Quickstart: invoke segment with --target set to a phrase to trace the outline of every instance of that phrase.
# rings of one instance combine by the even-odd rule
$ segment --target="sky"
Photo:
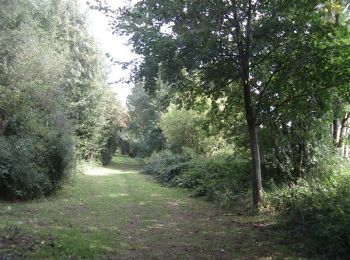
[[[108,53],[112,56],[114,60],[125,62],[131,61],[132,59],[136,58],[136,55],[132,53],[131,48],[127,45],[127,41],[125,38],[113,34],[108,25],[108,18],[102,13],[98,11],[88,9],[87,5],[85,0],[80,0],[83,10],[88,11],[88,17],[89,31],[91,35],[95,38],[98,45],[103,54]],[[126,97],[130,94],[132,86],[124,83],[115,83],[111,85],[112,91],[117,94],[117,98],[125,108],[126,104]],[[119,81],[128,76],[128,71],[123,70],[120,65],[114,65],[110,62],[108,63],[109,71],[109,82],[114,82]],[[123,0],[106,0],[113,8],[120,7],[125,5],[130,4],[131,1]]]

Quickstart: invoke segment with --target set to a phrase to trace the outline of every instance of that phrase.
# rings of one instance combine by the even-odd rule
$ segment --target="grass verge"
[[[52,197],[29,202],[0,202],[0,259],[35,258],[64,259],[96,258],[123,259],[199,259],[270,259],[297,258],[297,256],[280,236],[273,219],[269,215],[249,216],[234,211],[227,211],[203,200],[189,197],[189,193],[181,189],[161,186],[150,178],[139,173],[141,166],[140,161],[117,155],[109,166],[89,169],[83,174],[76,175],[71,184],[66,186]]]

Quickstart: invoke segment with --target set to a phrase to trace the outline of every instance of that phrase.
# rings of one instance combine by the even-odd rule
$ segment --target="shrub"
[[[334,258],[342,258],[350,255],[350,176],[347,174],[339,174],[326,178],[313,178],[308,180],[300,179],[294,186],[280,188],[272,194],[270,194],[270,200],[279,212],[280,222],[290,229],[295,236],[302,239],[307,242],[307,247],[315,252]]]
[[[152,175],[162,182],[169,183],[185,169],[189,161],[194,157],[194,153],[189,149],[185,149],[182,154],[175,154],[168,150],[165,150],[161,152],[152,154],[152,156],[147,160],[145,165],[143,171],[146,174]]]
[[[10,117],[5,134],[0,136],[0,196],[12,199],[30,199],[50,194],[62,185],[63,181],[68,177],[74,164],[74,148],[73,135],[66,120],[65,116],[58,113],[54,114],[45,114],[38,111],[24,112],[19,111]]]
[[[35,157],[35,147],[32,140],[29,138],[23,138],[9,137],[11,138],[0,137],[0,180],[1,194],[10,198],[19,198],[40,196],[42,186],[51,186],[46,182],[43,170],[39,165],[34,162]]]
[[[168,150],[153,154],[146,162],[143,171],[146,174],[152,175],[162,182],[167,183],[185,188],[193,189],[193,196],[204,196],[209,200],[217,202],[224,206],[229,206],[244,194],[246,193],[250,184],[250,164],[248,161],[235,158],[230,156],[220,157],[198,157],[194,155],[193,151],[187,148],[182,154],[175,154]]]
[[[250,183],[250,169],[249,162],[229,157],[225,158],[211,157],[212,158],[200,157],[190,161],[187,168],[184,170],[183,174],[176,179],[176,183],[180,186],[194,189],[194,196],[205,196],[210,200],[217,202],[225,206],[229,206],[233,201],[247,191]]]
[[[113,154],[114,154],[118,147],[118,141],[117,136],[112,136],[108,138],[108,139],[105,146],[102,148],[101,155],[101,161],[102,165],[107,165],[111,162]]]

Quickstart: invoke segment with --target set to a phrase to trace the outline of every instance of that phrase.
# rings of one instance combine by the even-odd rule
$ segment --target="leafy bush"
[[[152,156],[147,160],[145,165],[143,171],[146,174],[152,175],[162,182],[169,183],[185,169],[189,161],[194,157],[194,153],[189,149],[185,149],[182,154],[175,154],[169,150],[165,150],[161,152],[152,154]]]
[[[171,105],[168,112],[163,114],[160,120],[160,126],[166,138],[168,148],[174,152],[181,153],[184,147],[188,147],[192,149],[197,153],[200,154],[206,151],[207,147],[211,144],[207,137],[207,135],[203,128],[205,121],[205,115],[193,110],[177,109]]]
[[[327,178],[313,178],[308,180],[300,179],[296,184],[289,187],[284,187],[279,189],[270,195],[270,200],[279,212],[281,221],[286,227],[291,228],[296,237],[308,242],[307,247],[314,250],[312,253],[316,252],[331,257],[342,258],[350,255],[350,176],[347,174],[338,174]]]
[[[236,159],[229,156],[225,157],[196,157],[191,150],[185,148],[183,154],[175,154],[168,150],[153,154],[146,162],[143,171],[147,174],[155,176],[159,181],[186,188],[194,189],[194,196],[204,196],[208,199],[219,203],[225,206],[228,206],[239,197],[246,192],[250,184],[250,165],[248,161]]]
[[[102,165],[108,165],[111,161],[113,155],[117,149],[118,145],[118,140],[116,136],[111,136],[107,141],[105,146],[102,148],[101,155],[101,161]]]
[[[250,181],[250,169],[249,162],[229,157],[225,158],[214,157],[210,158],[200,157],[190,161],[190,163],[181,176],[176,179],[176,183],[180,186],[194,189],[194,195],[199,196],[205,196],[210,200],[218,202],[225,206],[229,206],[235,199],[247,191]]]
[[[17,112],[10,118],[5,132],[0,137],[0,196],[12,199],[28,199],[50,194],[62,185],[63,181],[68,177],[74,164],[74,149],[73,134],[65,117],[59,113],[53,114],[45,114],[38,111],[29,112]]]
[[[136,139],[135,136],[129,140],[130,154],[130,155],[134,157],[145,158],[151,156],[153,152],[158,152],[162,150],[165,146],[165,138],[160,128],[152,128],[154,129],[149,129],[140,134],[139,133]]]

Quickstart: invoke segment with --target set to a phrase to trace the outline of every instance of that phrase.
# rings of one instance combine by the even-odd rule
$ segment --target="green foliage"
[[[272,193],[269,194],[269,198],[272,203],[279,212],[280,220],[298,239],[301,238],[306,243],[307,249],[311,254],[324,255],[331,257],[343,258],[349,255],[350,241],[350,190],[349,186],[350,178],[348,174],[348,167],[344,173],[338,172],[334,172],[334,164],[332,169],[317,169],[325,172],[317,172],[318,177],[314,177],[306,179],[299,179],[295,184],[277,189]]]
[[[107,165],[111,160],[113,155],[116,151],[120,145],[119,140],[122,130],[126,128],[128,120],[128,116],[124,110],[121,106],[117,101],[112,93],[106,93],[105,112],[99,116],[104,117],[105,121],[101,132],[100,145],[100,155],[98,158],[103,165]]]
[[[160,151],[165,145],[165,139],[159,125],[159,121],[162,109],[160,102],[156,98],[145,92],[143,84],[139,83],[134,85],[131,95],[128,96],[127,104],[129,116],[131,117],[128,127],[128,133],[130,150],[129,153],[134,156],[137,156],[142,158],[150,156],[154,152]]]
[[[112,25],[116,33],[128,36],[135,52],[145,58],[133,70],[135,79],[143,81],[147,92],[157,92],[156,80],[161,78],[170,84],[178,99],[188,107],[195,109],[201,99],[209,102],[206,115],[211,115],[210,124],[206,124],[201,114],[193,111],[172,108],[161,116],[160,126],[167,140],[167,147],[180,156],[183,147],[189,147],[208,157],[190,160],[184,167],[174,153],[167,152],[154,157],[150,164],[146,165],[148,172],[162,180],[195,189],[196,193],[217,201],[231,201],[233,197],[248,188],[247,179],[249,168],[244,162],[207,156],[215,153],[214,145],[208,141],[208,133],[216,132],[215,141],[229,138],[234,141],[235,151],[242,151],[241,158],[247,158],[250,148],[253,164],[252,184],[254,205],[258,206],[262,199],[261,178],[268,188],[273,188],[275,184],[289,187],[281,189],[281,193],[276,193],[277,208],[289,219],[289,224],[297,223],[310,236],[325,241],[324,247],[327,254],[341,255],[347,252],[342,249],[349,247],[349,239],[340,228],[348,217],[347,199],[341,197],[338,193],[348,195],[345,185],[346,181],[339,177],[329,177],[328,170],[322,169],[325,158],[334,156],[334,145],[330,136],[329,125],[342,122],[343,139],[348,131],[349,75],[350,60],[348,15],[344,1],[244,1],[206,1],[186,0],[180,1],[140,0],[136,4],[114,11],[104,8],[101,1],[97,1],[97,5],[110,15],[116,15]],[[347,140],[337,141],[339,149]],[[263,167],[263,179],[260,175],[260,161]]]
[[[220,157],[198,157],[198,158],[191,160],[188,166],[180,176],[175,181],[179,186],[194,189],[194,196],[204,196],[209,200],[217,202],[224,206],[232,206],[242,195],[246,193],[249,187],[250,179],[250,169],[249,162],[247,161],[229,157],[224,158]]]
[[[94,41],[88,33],[88,29],[84,15],[81,14],[78,7],[74,3],[62,1],[57,4],[55,12],[62,14],[63,24],[59,31],[66,30],[68,34],[66,37],[60,35],[58,39],[65,48],[69,56],[69,61],[66,67],[63,80],[60,84],[64,91],[66,98],[66,108],[70,118],[73,123],[75,134],[77,138],[77,157],[82,160],[94,160],[99,161],[106,165],[110,159],[112,153],[116,151],[115,138],[122,125],[118,117],[123,116],[124,113],[108,89],[106,71],[105,65],[102,58],[102,54],[98,50]]]
[[[160,0],[141,0],[134,4],[114,11],[110,8],[103,6],[103,2],[97,0],[97,7],[111,15],[115,15],[112,26],[116,33],[128,36],[135,52],[145,58],[133,70],[136,79],[144,80],[146,89],[150,91],[156,89],[155,81],[160,76],[176,90],[180,99],[191,106],[198,97],[206,97],[212,101],[212,110],[225,120],[218,125],[228,128],[225,132],[235,133],[244,148],[251,149],[253,171],[252,180],[254,192],[253,200],[256,207],[262,199],[261,170],[260,162],[264,160],[268,164],[277,164],[281,168],[284,160],[288,160],[286,170],[294,177],[303,176],[311,164],[313,148],[308,151],[308,146],[313,146],[318,137],[317,131],[313,131],[317,122],[322,122],[324,128],[330,122],[322,116],[331,112],[336,95],[348,96],[348,71],[350,58],[349,45],[349,26],[345,23],[339,24],[339,16],[346,9],[344,1],[248,1],[244,0],[230,1],[209,1],[187,0],[180,1]],[[267,137],[269,144],[262,149],[266,155],[263,159],[259,153],[259,126],[265,133],[278,133],[277,143],[270,142],[273,137]],[[237,125],[242,130],[242,115],[246,116],[247,131],[238,132]],[[293,122],[288,134],[279,133],[288,122]],[[335,16],[335,22],[327,16]],[[344,13],[341,20],[347,19]],[[305,123],[310,124],[303,129]]]
[[[95,44],[88,35],[87,27],[76,0],[21,1],[0,1],[0,174],[0,196],[15,199],[28,199],[50,194],[62,185],[65,179],[71,174],[75,164],[75,158],[93,158],[107,164],[116,149],[116,138],[120,129],[125,126],[124,119],[124,112],[107,89],[106,79],[101,55],[96,49]]]
[[[67,61],[67,53],[59,49],[59,42],[55,41],[55,32],[44,26],[40,17],[48,10],[49,2],[42,6],[36,4],[32,1],[6,1],[0,3],[1,7],[0,50],[0,144],[0,178],[1,196],[13,199],[26,199],[48,195],[60,187],[66,178],[70,175],[74,165],[74,139],[71,125],[64,107],[65,99],[62,90],[59,86]]]
[[[0,231],[1,243],[0,254],[3,259],[71,259],[106,259],[110,257],[121,259],[135,258],[135,254],[142,255],[141,259],[154,259],[156,254],[159,259],[169,259],[169,245],[177,245],[171,252],[171,259],[198,259],[200,253],[200,258],[211,259],[215,255],[233,259],[250,259],[254,256],[268,256],[272,258],[298,259],[299,254],[290,250],[288,244],[280,243],[277,229],[260,227],[270,226],[274,219],[267,216],[243,216],[222,211],[209,203],[189,197],[187,192],[178,189],[163,187],[149,180],[148,176],[138,174],[141,162],[124,156],[113,157],[113,163],[105,168],[96,167],[92,173],[100,174],[102,172],[109,173],[98,177],[80,174],[75,176],[73,185],[66,185],[54,198],[18,203],[0,201]],[[130,235],[141,244],[147,245],[147,247],[136,247],[129,251],[126,243]],[[130,230],[131,221],[135,224],[135,218],[142,231]]]
[[[159,151],[163,148],[164,148],[165,143],[165,139],[162,132],[160,128],[152,128],[147,131],[142,133],[140,132],[138,136],[131,134],[129,135],[132,137],[129,141],[130,155],[136,157],[144,158],[149,156],[155,151]]]
[[[192,110],[178,109],[171,106],[168,112],[162,115],[160,122],[160,126],[167,140],[167,145],[173,152],[177,153],[181,153],[183,147],[188,147],[192,149],[197,153],[202,153],[209,149],[210,141],[207,137],[207,133],[203,130],[204,126],[205,119],[204,115],[198,112]]]
[[[70,174],[74,166],[74,146],[73,133],[69,122],[66,115],[62,114],[62,111],[57,110],[49,113],[32,108],[25,107],[19,110],[14,114],[8,118],[7,125],[4,135],[0,135],[0,195],[7,198],[14,199],[28,199],[48,195],[60,187]]]
[[[146,160],[146,163],[142,171],[146,174],[152,175],[156,178],[162,182],[166,183],[170,183],[175,177],[181,174],[181,173],[187,165],[190,160],[194,157],[194,153],[191,150],[187,149],[181,154],[175,154],[169,150],[165,150],[158,153],[154,153],[150,158]]]
[[[322,160],[333,157],[336,152],[329,136],[329,127],[320,119],[315,119],[309,118],[308,123],[302,119],[298,120],[298,124],[294,121],[290,121],[288,125],[284,123],[278,125],[260,129],[261,145],[263,156],[263,168],[266,173],[265,178],[276,178],[275,181],[292,182],[299,178],[308,176],[313,168],[318,166]]]
[[[193,196],[204,196],[208,199],[224,206],[230,206],[245,194],[249,188],[250,172],[250,167],[248,161],[238,159],[231,156],[222,157],[218,156],[211,157],[201,156],[196,156],[193,151],[187,148],[182,154],[177,153],[175,154],[169,150],[165,150],[161,152],[153,154],[150,158],[146,160],[146,164],[144,165],[143,172],[153,176],[161,182],[186,188],[193,189]]]

